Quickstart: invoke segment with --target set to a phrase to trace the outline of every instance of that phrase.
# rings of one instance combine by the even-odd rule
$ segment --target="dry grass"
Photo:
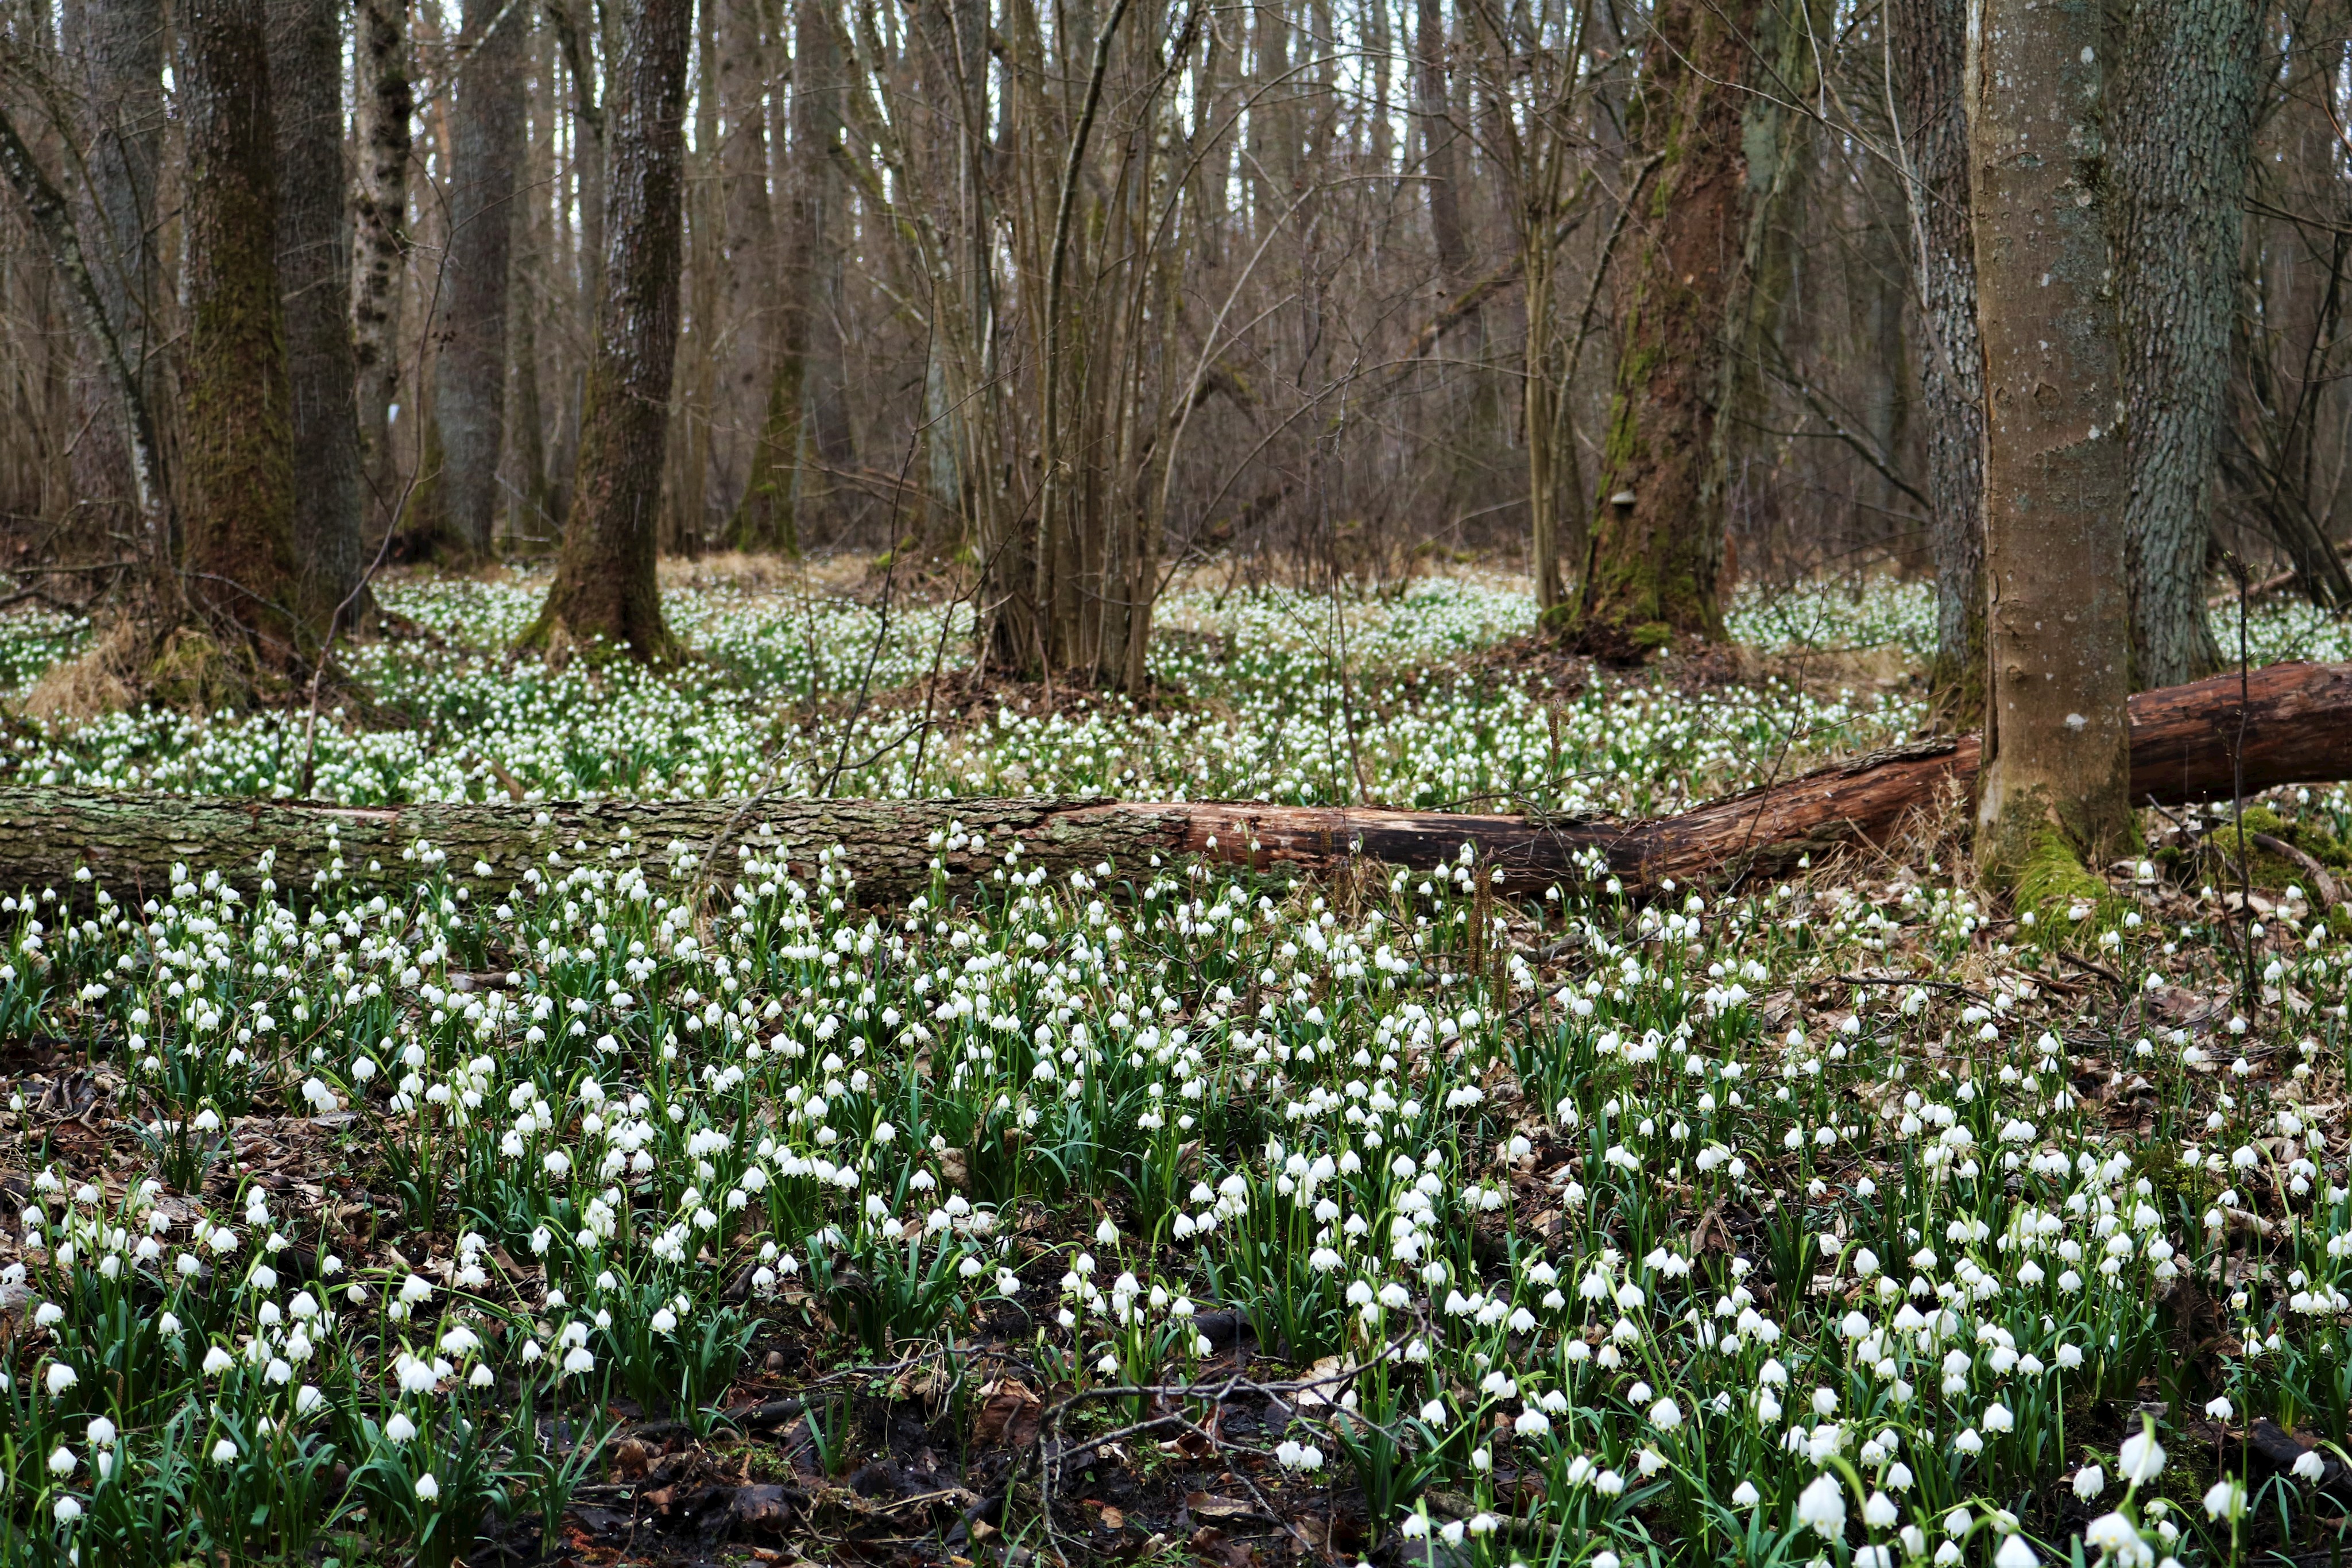
[[[22,701],[23,713],[39,723],[84,722],[131,708],[140,698],[134,674],[143,643],[138,627],[127,617],[120,620],[79,655],[51,665],[33,684]]]

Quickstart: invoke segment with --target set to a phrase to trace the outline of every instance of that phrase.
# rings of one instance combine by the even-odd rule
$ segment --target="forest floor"
[[[2063,930],[2021,926],[1973,885],[1958,827],[1773,883],[1628,902],[1603,880],[1509,905],[1474,864],[1314,885],[1207,864],[1104,865],[1050,883],[1020,864],[868,908],[849,860],[741,856],[707,898],[646,859],[547,865],[495,886],[418,845],[404,896],[278,887],[240,898],[198,857],[167,899],[129,909],[72,878],[0,897],[1,1562],[765,1563],[1563,1563],[2329,1560],[2352,1513],[2352,1201],[2346,1064],[2352,788],[2144,816],[2145,846]],[[879,602],[862,566],[666,568],[668,613],[700,658],[673,674],[510,657],[545,577],[397,578],[383,595],[407,630],[353,651],[352,670],[407,722],[370,731],[329,714],[41,714],[40,684],[89,633],[48,613],[0,618],[0,694],[14,688],[0,780],[349,801],[811,793],[908,798],[1022,792],[1654,813],[1912,733],[1930,601],[1915,585],[1810,586],[1739,603],[1734,649],[1606,672],[1516,641],[1533,607],[1509,579],[1464,570],[1355,598],[1192,581],[1164,607],[1150,697],[972,683],[956,605]],[[2352,653],[2346,628],[2280,605],[2249,628],[2258,661]]]

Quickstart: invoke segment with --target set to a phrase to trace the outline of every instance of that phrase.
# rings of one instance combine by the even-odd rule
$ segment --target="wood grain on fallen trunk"
[[[1161,803],[1034,798],[908,801],[708,800],[357,807],[40,788],[0,789],[0,888],[65,887],[79,865],[120,895],[166,896],[176,864],[256,886],[261,852],[275,850],[274,877],[282,888],[306,888],[340,856],[347,883],[405,883],[418,874],[401,852],[423,840],[445,852],[453,877],[506,887],[530,864],[605,862],[618,851],[677,870],[680,855],[720,856],[714,883],[730,888],[738,845],[782,846],[797,869],[827,846],[845,845],[864,897],[899,899],[929,885],[933,833],[958,825],[985,841],[945,854],[957,881],[994,873],[1017,841],[1021,865],[1060,872],[1110,860],[1125,876],[1192,855],[1275,871],[1328,873],[1354,855],[1422,870],[1454,859],[1465,842],[1517,893],[1580,880],[1593,853],[1633,891],[1774,873],[1805,854],[1891,840],[1913,820],[1936,817],[1968,793],[1978,762],[1974,736],[1892,748],[1654,820],[1615,821],[1204,802]],[[2352,665],[2274,664],[2250,677],[2242,715],[2236,674],[2132,698],[2133,799],[2164,804],[2221,800],[2284,784],[2352,779]]]

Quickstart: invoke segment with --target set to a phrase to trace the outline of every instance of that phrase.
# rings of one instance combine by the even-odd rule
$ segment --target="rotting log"
[[[0,789],[0,887],[71,889],[78,866],[121,896],[168,896],[175,864],[256,888],[265,850],[281,888],[311,888],[339,857],[347,885],[413,883],[420,870],[403,852],[428,842],[457,882],[507,887],[527,868],[638,857],[669,874],[731,888],[738,849],[747,845],[806,874],[820,850],[843,845],[862,897],[899,899],[929,886],[936,854],[960,886],[1004,868],[1004,852],[1021,845],[1017,866],[1059,873],[1108,860],[1125,875],[1193,855],[1266,871],[1328,873],[1353,856],[1423,870],[1455,859],[1465,843],[1517,894],[1585,881],[1594,855],[1633,892],[1774,873],[1805,854],[1886,841],[1968,792],[1978,764],[1975,736],[1897,747],[1650,821],[1596,821],[1204,802],[1157,803],[1037,798],[877,801],[754,800],[362,807],[34,788]],[[2221,800],[2287,784],[2352,779],[2352,664],[2288,664],[2252,673],[2242,706],[2237,674],[2134,696],[2131,710],[2134,800],[2168,805]],[[935,850],[931,836],[960,827],[982,841]]]

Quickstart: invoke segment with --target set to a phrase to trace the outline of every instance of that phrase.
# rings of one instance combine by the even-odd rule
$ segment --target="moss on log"
[[[1590,821],[1250,804],[1018,798],[894,802],[784,800],[348,806],[35,788],[0,789],[0,887],[73,890],[77,867],[121,896],[166,896],[177,865],[257,888],[265,851],[279,887],[300,890],[334,877],[354,885],[404,885],[419,874],[406,852],[429,843],[457,880],[503,888],[530,866],[636,857],[684,878],[706,873],[721,887],[742,845],[807,866],[822,850],[841,845],[864,896],[900,899],[929,886],[935,855],[960,883],[998,871],[1016,843],[1021,865],[1059,873],[1108,860],[1127,875],[1191,855],[1270,871],[1326,875],[1353,857],[1421,869],[1454,860],[1465,843],[1517,894],[1614,874],[1634,892],[1773,873],[1806,854],[1888,840],[1969,790],[1979,750],[1973,736],[1899,747],[1651,821]],[[2221,800],[2284,784],[2352,779],[2352,665],[2276,664],[2252,675],[2242,706],[2236,674],[2132,698],[2133,793],[2137,803]],[[932,841],[961,829],[959,847]]]

